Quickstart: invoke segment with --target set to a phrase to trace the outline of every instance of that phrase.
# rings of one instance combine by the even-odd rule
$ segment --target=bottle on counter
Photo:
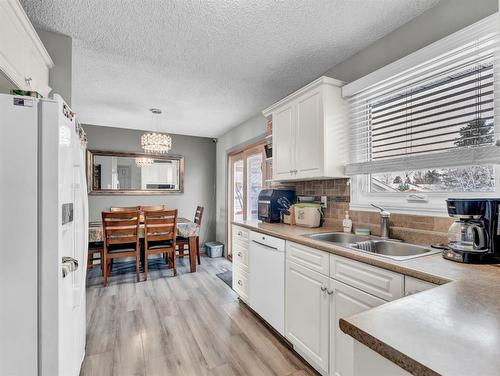
[[[345,219],[344,217],[342,224],[343,222],[343,231],[347,233],[350,233],[352,230],[352,221],[349,217],[349,213],[347,210],[345,213]]]

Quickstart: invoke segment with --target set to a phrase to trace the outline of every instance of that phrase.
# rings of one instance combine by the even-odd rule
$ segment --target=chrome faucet
[[[380,214],[382,222],[381,223],[380,234],[381,232],[380,237],[385,239],[389,239],[389,229],[390,225],[389,221],[390,217],[390,212],[389,212],[382,208],[372,203],[371,205],[376,208],[380,210]]]

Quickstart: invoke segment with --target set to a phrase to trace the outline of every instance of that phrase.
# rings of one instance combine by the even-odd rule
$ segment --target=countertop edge
[[[427,367],[421,363],[399,351],[387,344],[362,330],[348,321],[341,318],[339,321],[339,326],[342,331],[364,345],[413,375],[420,376],[439,376],[440,374]]]

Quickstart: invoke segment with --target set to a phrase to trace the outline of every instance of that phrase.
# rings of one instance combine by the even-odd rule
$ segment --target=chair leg
[[[103,273],[103,281],[105,288],[107,285],[108,273],[107,260],[106,256],[103,251],[103,257],[101,260],[101,266]]]
[[[173,271],[173,276],[176,276],[177,274],[176,264],[176,260],[175,249],[174,249],[171,254],[172,263]]]
[[[100,264],[101,272],[102,276],[104,276],[103,259],[104,255],[104,251],[101,250],[99,253],[100,253]]]
[[[201,264],[200,253],[199,241],[199,237],[197,237],[196,241],[196,245],[197,249],[196,249],[198,265],[200,265]]]
[[[139,251],[136,255],[136,278],[137,282],[140,282],[140,253]],[[147,253],[145,253],[144,272],[145,276],[145,280],[147,280],[147,264],[148,266],[147,259]]]

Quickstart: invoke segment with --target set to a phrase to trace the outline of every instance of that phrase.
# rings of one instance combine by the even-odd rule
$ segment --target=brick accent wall
[[[342,230],[342,221],[345,215],[345,211],[349,210],[350,192],[349,179],[331,179],[327,180],[320,180],[293,182],[284,184],[273,184],[274,187],[294,187],[296,191],[297,195],[304,195],[327,196],[328,202],[327,208],[325,212],[325,226],[332,227],[340,231]],[[453,221],[452,218],[412,215],[392,214],[390,219],[391,235],[392,238],[404,240],[412,243],[428,245],[438,243],[447,243],[447,235],[448,229]],[[380,215],[376,212],[354,211],[349,211],[353,224],[353,229],[357,226],[370,228],[372,234],[376,235],[380,235]]]

